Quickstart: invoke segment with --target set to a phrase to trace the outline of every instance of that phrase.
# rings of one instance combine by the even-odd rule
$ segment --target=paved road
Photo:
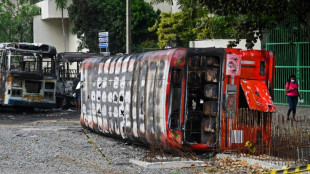
[[[169,169],[147,169],[129,163],[129,159],[141,159],[147,154],[148,149],[144,147],[132,144],[116,139],[88,132],[89,135],[97,145],[108,157],[112,163],[110,166],[83,134],[82,129],[79,123],[79,116],[76,112],[70,111],[52,110],[42,110],[32,113],[14,112],[9,110],[5,112],[1,110],[0,115],[0,174],[23,173],[181,173],[190,173],[203,170],[201,167]],[[310,115],[310,108],[304,108],[298,107],[298,113]],[[277,106],[278,112],[286,112],[287,106]]]
[[[16,113],[9,111],[0,114],[0,174],[23,173],[87,173],[172,173],[176,172],[181,173],[190,173],[196,170],[201,170],[201,168],[169,169],[147,169],[129,163],[129,159],[140,159],[145,156],[148,149],[140,146],[131,144],[120,140],[92,133],[88,131],[88,134],[102,151],[104,152],[112,163],[110,166],[101,155],[88,140],[82,132],[82,129],[79,123],[79,116],[76,112],[56,111],[45,111],[28,114],[22,113]]]
[[[299,115],[305,115],[310,117],[310,107],[297,106],[297,109],[296,114]],[[276,108],[277,112],[285,115],[287,114],[287,110],[289,109],[289,106],[280,105],[276,105]]]

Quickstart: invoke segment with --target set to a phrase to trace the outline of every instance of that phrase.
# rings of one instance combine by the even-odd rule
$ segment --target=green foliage
[[[27,0],[21,0],[17,1],[18,3],[19,4],[14,4],[11,0],[0,0],[0,42],[33,42],[33,33],[32,29],[33,19],[34,16],[39,14],[40,10],[37,6],[31,4],[31,1]]]
[[[208,12],[202,7],[197,4],[194,6],[197,8],[182,8],[181,12],[175,13],[161,13],[161,17],[160,22],[157,21],[154,26],[148,29],[151,31],[157,31],[160,49],[168,46],[173,47],[180,46],[184,47],[188,47],[189,41],[200,39],[210,39],[217,38],[215,39],[228,38],[233,38],[237,36],[236,32],[234,28],[234,20],[229,17],[218,16],[216,15],[210,16]]]
[[[220,33],[226,33],[230,30],[237,39],[232,45],[238,43],[240,38],[246,38],[246,48],[252,48],[258,39],[262,39],[263,31],[272,29],[278,26],[283,19],[292,16],[298,18],[299,24],[310,30],[310,0],[289,0],[287,1],[271,0],[264,1],[260,0],[250,0],[252,1],[237,0],[178,0],[178,3],[182,9],[191,7],[198,10],[196,17],[199,17],[199,8],[204,9],[210,13],[218,15],[219,19],[221,18],[232,19],[225,22],[232,23],[228,25],[220,22],[216,24],[220,26],[218,33],[214,37],[216,37]],[[213,25],[213,22],[205,18],[199,19],[204,21],[197,21],[208,25],[198,25],[201,29],[201,33],[198,38],[204,37],[208,35],[212,36],[209,30],[213,30],[213,34],[215,30],[207,26]],[[173,0],[152,0],[153,3],[167,2],[173,4]],[[223,31],[223,27],[228,27],[226,31]],[[233,32],[230,27],[234,26]],[[303,37],[310,38],[309,36],[305,36]]]
[[[69,0],[55,0],[57,10],[58,9],[65,9],[67,4],[67,1]]]
[[[251,153],[255,153],[256,151],[256,147],[249,141],[248,140],[245,144],[245,148],[246,146]]]
[[[141,52],[154,50],[159,49],[158,42],[157,40],[148,40],[144,41],[136,45],[135,46],[134,50],[136,51],[134,52]]]
[[[97,0],[90,1],[86,0],[73,0],[72,5],[68,8],[69,12],[69,17],[73,24],[73,33],[77,34],[78,38],[82,40],[78,49],[87,48],[92,52],[99,52],[98,43],[98,31],[109,31],[109,51],[113,54],[121,52],[125,52],[126,34],[126,1],[122,0],[107,0],[103,1]],[[149,32],[147,28],[154,24],[159,15],[159,11],[154,11],[150,4],[140,0],[131,0],[132,18],[131,26],[132,36],[132,45],[133,51],[139,51],[141,48],[141,43],[147,41],[156,40],[156,36],[154,32]]]
[[[160,23],[155,24],[152,28],[149,28],[150,31],[154,31],[157,30],[159,44],[158,44],[160,48],[163,48],[167,46],[171,46],[173,47],[178,46],[182,46],[187,47],[188,45],[188,41],[193,39],[194,37],[193,29],[192,20],[190,20],[188,13],[175,13],[173,14],[169,12],[170,13],[161,13],[161,18]],[[189,8],[187,12],[188,12],[192,11]]]
[[[232,16],[240,19],[236,26],[236,31],[238,32],[239,38],[246,38],[246,48],[252,48],[257,41],[258,38],[262,40],[262,35],[264,30],[269,30],[274,28],[284,19],[290,16],[294,16],[299,19],[299,23],[309,28],[310,29],[310,0],[294,0],[286,1],[270,0],[266,1],[256,0],[249,1],[239,0],[228,0],[224,1],[220,0],[201,0],[208,9],[212,12],[222,16]]]
[[[196,39],[200,40],[205,39],[214,39],[212,38],[221,39],[228,39],[233,38],[237,36],[237,33],[234,27],[234,20],[230,17],[221,16],[213,15],[214,16],[206,17],[202,17],[198,19],[197,18],[196,27],[194,30],[197,35]]]

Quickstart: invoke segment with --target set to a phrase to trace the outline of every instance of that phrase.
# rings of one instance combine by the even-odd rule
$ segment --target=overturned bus
[[[245,142],[250,141],[254,143],[263,139],[262,143],[269,143],[263,140],[270,138],[270,119],[264,119],[264,114],[276,112],[272,100],[274,77],[274,58],[272,53],[267,51],[215,48],[174,48],[176,49],[163,50],[127,55],[122,55],[100,58],[88,59],[83,62],[81,66],[82,93],[81,98],[82,107],[80,121],[82,126],[96,132],[146,144],[153,144],[177,147],[181,148],[185,147],[195,150],[230,149],[244,147]],[[248,122],[240,121],[239,115],[241,108],[247,108],[262,113],[256,118],[261,124],[254,124]]]
[[[0,43],[0,55],[1,69],[0,76],[1,74],[0,93],[0,104],[8,106],[17,106],[31,108],[37,107],[40,108],[50,108],[55,107],[56,103],[55,92],[56,94],[56,87],[55,64],[54,62],[56,54],[56,49],[52,46],[44,44],[26,43]]]

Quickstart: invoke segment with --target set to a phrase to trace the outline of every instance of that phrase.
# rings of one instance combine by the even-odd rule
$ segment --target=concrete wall
[[[63,52],[64,50],[64,42],[62,28],[62,24],[61,19],[53,19],[43,20],[42,21],[41,16],[36,16],[34,17],[33,26],[33,30],[34,42],[37,43],[43,43],[55,46],[57,50],[57,52]],[[65,31],[67,43],[66,41],[66,46],[68,49],[70,44],[68,41],[71,36],[69,36],[68,23],[68,19],[64,19],[65,25]],[[66,51],[74,51],[72,50],[66,49],[68,50]]]
[[[79,45],[80,40],[78,39],[76,35],[70,34],[69,34],[69,38],[68,41],[69,45],[68,46],[68,50],[73,51],[71,52],[77,51],[77,49]],[[69,33],[71,33],[72,33],[73,24],[69,22]],[[87,52],[88,50],[88,49],[84,49],[80,51]]]
[[[172,6],[170,4],[166,3],[161,3],[157,4],[150,4],[152,5],[154,10],[158,10],[158,9],[162,12],[168,12],[172,11]],[[144,1],[149,3],[152,1],[150,0],[146,0]]]
[[[204,40],[194,41],[190,41],[189,46],[191,48],[201,48],[210,47],[223,48],[227,48],[228,42],[229,41],[234,41],[234,39],[212,39],[208,40]],[[241,39],[240,43],[235,47],[234,48],[246,49],[245,45],[246,41],[245,39]],[[254,49],[262,50],[261,42],[259,39],[253,48]]]
[[[64,43],[62,27],[61,10],[56,8],[55,0],[44,0],[36,4],[41,8],[41,15],[35,16],[33,23],[33,32],[34,42],[38,43],[42,43],[49,44],[55,46],[58,52],[63,52],[65,51],[64,47]],[[72,35],[72,25],[69,21],[67,8],[64,11],[64,24],[66,39],[66,52],[73,52],[77,51],[79,40],[76,35]],[[71,5],[71,0],[69,0],[67,6]],[[82,51],[88,51],[87,49]]]
[[[173,0],[172,11],[170,12],[174,13],[182,11],[180,9],[180,7],[177,3],[178,1],[177,0]]]
[[[41,8],[41,13],[42,19],[59,18],[61,18],[61,9],[57,9],[56,7],[55,0],[44,0],[35,4]],[[64,18],[68,18],[68,11],[65,9],[64,8],[63,14]],[[68,6],[73,2],[70,0],[68,0],[67,5]]]

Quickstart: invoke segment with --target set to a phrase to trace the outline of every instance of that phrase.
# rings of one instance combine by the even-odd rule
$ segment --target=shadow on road
[[[29,122],[39,121],[48,120],[79,120],[79,118],[80,114],[73,110],[69,109],[70,110],[52,109],[36,109],[32,111],[28,111],[20,110],[13,108],[1,108],[0,111],[0,125],[7,124],[21,124]]]

